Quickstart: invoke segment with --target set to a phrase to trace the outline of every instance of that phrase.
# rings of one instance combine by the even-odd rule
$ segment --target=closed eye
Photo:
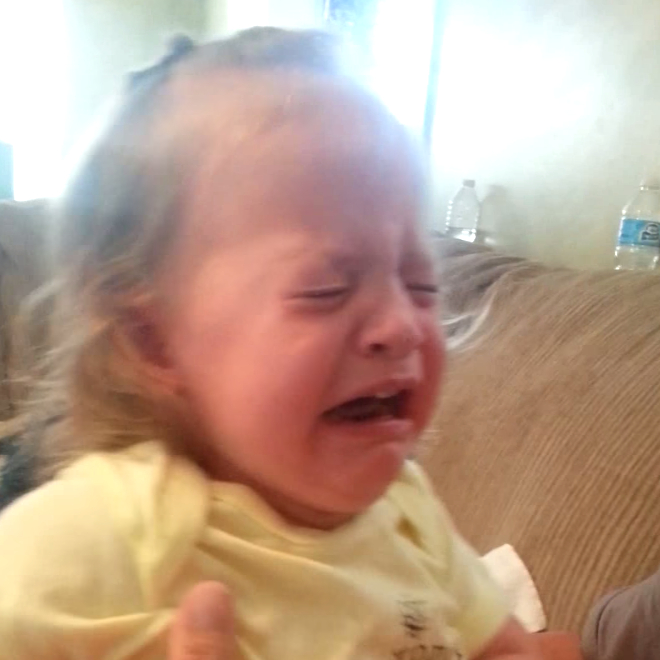
[[[332,287],[313,289],[304,291],[296,295],[297,298],[316,300],[322,300],[338,298],[348,293],[349,289],[345,286],[339,287]]]
[[[407,287],[411,294],[411,296],[417,305],[424,308],[433,308],[437,303],[439,295],[439,287],[435,284],[412,283],[407,285]]]
[[[434,284],[408,284],[408,289],[412,291],[431,294],[435,295],[439,293],[439,287]]]

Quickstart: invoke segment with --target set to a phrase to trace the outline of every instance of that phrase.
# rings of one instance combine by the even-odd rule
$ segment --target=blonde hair
[[[145,379],[135,345],[134,313],[155,295],[152,283],[177,230],[184,191],[203,143],[207,112],[183,121],[176,112],[192,100],[175,101],[171,88],[177,79],[202,79],[206,74],[219,71],[296,72],[318,76],[344,76],[337,40],[316,30],[295,32],[271,28],[254,28],[225,40],[195,47],[187,39],[178,39],[161,62],[131,76],[129,86],[113,115],[88,152],[70,184],[59,209],[54,246],[54,280],[50,285],[47,305],[51,305],[49,350],[35,370],[32,394],[26,408],[28,449],[38,460],[38,480],[46,479],[78,456],[88,451],[120,449],[147,439],[161,438],[176,449],[179,434],[172,396]],[[222,76],[212,80],[221,85]],[[194,99],[203,105],[204,97]]]

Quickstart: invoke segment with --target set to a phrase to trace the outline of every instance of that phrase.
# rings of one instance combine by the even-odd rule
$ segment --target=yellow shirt
[[[238,642],[245,660],[377,660],[440,660],[471,656],[483,647],[503,624],[508,611],[477,557],[452,528],[419,467],[410,462],[384,496],[364,513],[336,531],[326,532],[297,528],[286,524],[247,487],[211,481],[187,460],[170,456],[158,443],[144,443],[122,453],[88,455],[63,472],[60,477],[19,500],[0,516],[0,660],[164,660],[167,629],[177,604],[189,587],[200,580],[220,580],[235,598]]]

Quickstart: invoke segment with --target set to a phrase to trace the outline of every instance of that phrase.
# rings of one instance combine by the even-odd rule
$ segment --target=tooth
[[[375,396],[376,398],[383,399],[390,398],[398,394],[398,390],[393,390],[391,391],[384,391],[376,393]]]

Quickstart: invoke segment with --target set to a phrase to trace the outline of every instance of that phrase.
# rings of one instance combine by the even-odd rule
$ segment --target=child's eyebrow
[[[346,245],[332,245],[311,250],[309,244],[292,246],[281,254],[281,261],[285,263],[293,261],[301,263],[305,268],[325,268],[337,271],[359,271],[369,266],[369,262],[377,257]],[[431,251],[424,247],[412,247],[401,254],[399,262],[401,268],[407,269],[436,271],[436,262]]]
[[[432,271],[436,271],[436,261],[429,249],[420,249],[418,250],[412,251],[405,253],[402,262],[404,267],[426,269]]]
[[[308,266],[318,266],[335,270],[349,270],[357,268],[365,262],[364,255],[359,255],[346,248],[333,248],[321,249],[312,253],[308,246],[297,246],[282,254],[282,261],[299,261]]]

